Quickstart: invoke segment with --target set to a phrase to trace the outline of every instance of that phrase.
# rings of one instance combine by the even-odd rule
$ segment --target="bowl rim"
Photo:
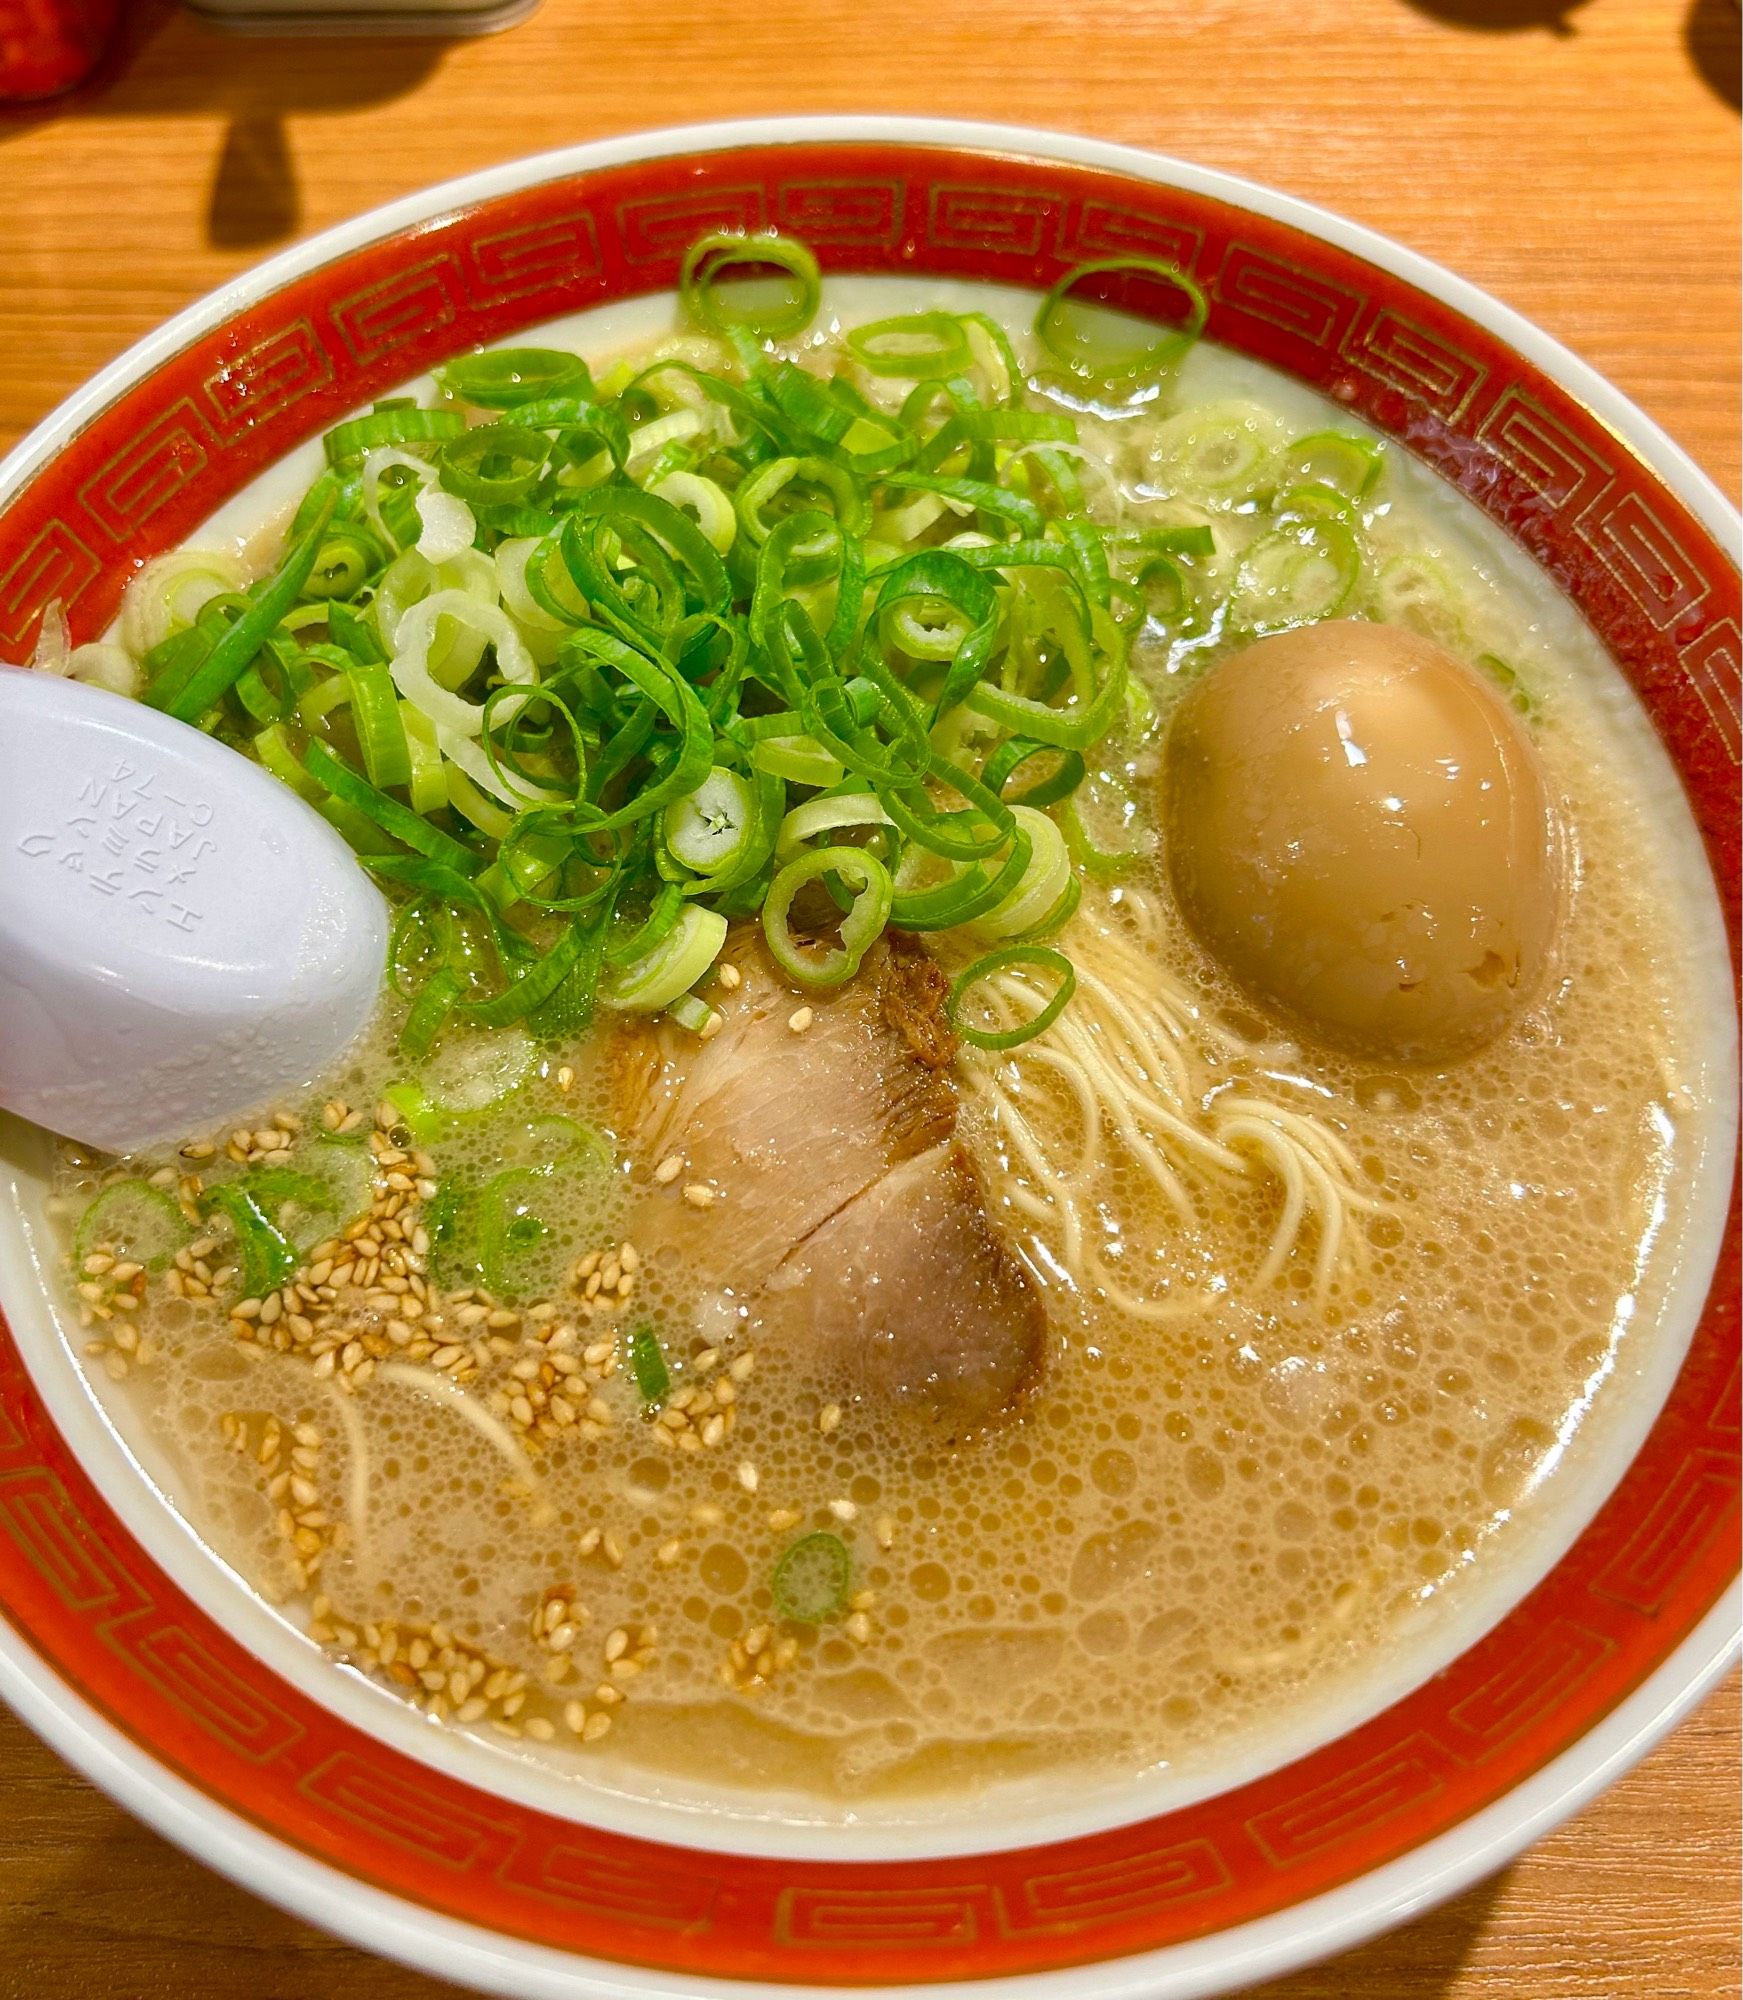
[[[862,140],[1072,163],[1195,192],[1271,218],[1388,271],[1496,335],[1578,400],[1692,512],[1736,564],[1743,560],[1743,520],[1684,449],[1571,351],[1467,281],[1361,225],[1234,175],[1127,147],[1018,126],[883,116],[752,119],[639,133],[555,150],[456,179],[344,221],[227,282],[135,344],[50,415],[0,465],[0,502],[31,477],[108,405],[194,339],[228,323],[244,307],[339,256],[496,196],[614,165],[757,146]],[[1736,1586],[1617,1709],[1538,1772],[1459,1825],[1337,1888],[1207,1938],[1121,1959],[971,1983],[992,1991],[1021,1980],[1027,1992],[1063,1980],[1073,1993],[1206,1992],[1336,1950],[1437,1900],[1507,1858],[1632,1763],[1714,1682],[1736,1647]],[[453,1937],[419,1956],[391,1942],[391,1927],[349,1926],[329,1906],[333,1891],[411,1916],[416,1932],[448,1931],[519,1954],[547,1950],[420,1909],[296,1851],[245,1823],[139,1751],[131,1773],[102,1736],[112,1729],[47,1667],[48,1691],[15,1657],[22,1640],[0,1619],[0,1683],[17,1679],[18,1704],[44,1735],[159,1828],[226,1872],[233,1872],[199,1835],[198,1820],[225,1822],[288,1863],[280,1890],[250,1874],[244,1882],[347,1934],[443,1973],[454,1970]],[[656,1973],[553,1953],[569,1969],[551,1993],[733,1992],[742,1982],[698,1974]],[[1272,1925],[1294,1935],[1310,1911],[1324,1914],[1324,1936],[1262,1946],[1263,1957],[1201,1974],[1166,1971],[1191,1955]],[[1341,1898],[1364,1903],[1363,1887],[1389,1881],[1403,1871],[1373,1908],[1340,1915]],[[299,1878],[310,1871],[327,1879],[321,1893]],[[1556,1773],[1547,1804],[1536,1792]],[[1459,1836],[1483,1828],[1466,1852]],[[53,1688],[64,1697],[57,1727]]]
[[[888,2000],[934,2000],[942,1990],[993,2000],[1210,2000],[1338,1955],[1424,1914],[1507,1865],[1623,1777],[1706,1698],[1738,1661],[1743,1583],[1735,1582],[1682,1644],[1599,1724],[1555,1759],[1481,1811],[1389,1863],[1298,1904],[1191,1941],[1121,1958],[949,1983],[867,1985],[857,1990]],[[740,1979],[646,1969],[563,1953],[432,1912],[282,1843],[164,1767],[82,1699],[0,1617],[0,1692],[21,1721],[114,1800],[192,1857],[241,1888],[368,1951],[507,2000],[740,2000],[758,1988]],[[766,1982],[762,1989],[798,2000],[840,2000],[844,1987]]]

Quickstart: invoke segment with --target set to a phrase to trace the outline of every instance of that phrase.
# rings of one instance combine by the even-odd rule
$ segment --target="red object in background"
[[[116,21],[119,0],[0,0],[0,102],[25,102],[54,96],[74,87],[92,71],[106,49]]]

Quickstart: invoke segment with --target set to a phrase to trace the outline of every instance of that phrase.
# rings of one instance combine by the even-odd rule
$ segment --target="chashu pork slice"
[[[721,999],[725,1023],[707,1042],[666,1022],[631,1021],[617,1031],[611,1049],[615,1121],[623,1144],[649,1166],[677,1155],[683,1171],[643,1197],[631,1229],[642,1255],[666,1260],[688,1288],[723,1293],[748,1311],[747,1329],[764,1361],[781,1352],[876,1410],[911,1410],[956,1439],[994,1420],[1023,1390],[1041,1363],[1047,1323],[1038,1290],[993,1227],[978,1169],[956,1134],[958,1100],[945,1072],[955,1041],[943,1017],[944,979],[924,952],[900,940],[878,944],[853,982],[825,996],[800,997],[781,979],[756,931],[746,928],[727,947],[743,983]],[[812,1017],[801,1033],[789,1025],[801,1005]],[[700,1206],[684,1191],[703,1186],[713,1199]]]

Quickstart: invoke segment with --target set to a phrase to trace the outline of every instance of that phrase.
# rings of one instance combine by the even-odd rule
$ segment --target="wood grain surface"
[[[1270,182],[1377,227],[1492,290],[1596,364],[1734,494],[1739,480],[1738,13],[1731,0],[894,0],[849,9],[837,0],[664,0],[631,8],[555,0],[510,34],[475,42],[229,39],[142,0],[104,73],[73,100],[0,117],[0,449],[140,334],[261,254],[378,201],[528,151],[651,125],[787,111],[911,111],[1042,123],[1159,149]],[[1632,1777],[1510,1870],[1403,1930],[1333,1963],[1262,1989],[1266,2000],[1710,2000],[1739,1993],[1739,1712],[1735,1680]],[[437,2000],[454,1989],[367,1959],[218,1881],[122,1815],[0,1713],[0,2000],[338,2000]]]

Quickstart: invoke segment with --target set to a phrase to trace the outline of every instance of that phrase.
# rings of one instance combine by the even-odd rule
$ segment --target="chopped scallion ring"
[[[874,374],[915,380],[948,377],[964,373],[973,360],[964,323],[955,314],[939,311],[929,311],[883,319],[849,330],[846,342],[863,365]]]
[[[777,855],[784,861],[807,842],[820,834],[864,827],[893,827],[894,823],[874,792],[856,792],[823,796],[806,801],[789,812],[781,823],[776,849]]]
[[[693,902],[686,904],[674,924],[656,944],[630,964],[614,970],[601,986],[600,1003],[613,1011],[650,1014],[660,1011],[692,988],[714,962],[727,936],[727,918]]]
[[[716,231],[695,241],[685,255],[680,278],[680,298],[688,311],[714,333],[744,332],[760,339],[779,340],[800,331],[814,319],[822,292],[817,260],[802,242],[774,234],[749,235]],[[783,296],[768,304],[757,297],[733,299],[721,293],[722,280],[732,277],[732,292],[757,293],[768,287],[743,281],[772,272],[784,274]]]
[[[1124,257],[1087,262],[1067,273],[1050,289],[1037,312],[1034,332],[1054,358],[1077,374],[1104,380],[1132,379],[1161,371],[1192,346],[1208,321],[1208,302],[1196,282],[1174,265],[1148,258]],[[1117,343],[1108,322],[1123,308],[1096,301],[1086,302],[1072,296],[1087,282],[1101,280],[1103,290],[1119,289],[1142,312],[1142,280],[1160,284],[1186,306],[1182,321],[1148,343]],[[1105,282],[1114,279],[1127,281],[1116,288]]]
[[[716,875],[734,866],[746,852],[754,832],[756,816],[755,799],[751,784],[737,771],[715,765],[697,788],[666,807],[663,828],[667,848],[682,866],[702,875]]]
[[[1047,814],[1029,806],[1012,806],[1013,817],[1030,838],[1029,861],[1015,887],[990,910],[971,920],[974,931],[989,938],[1015,938],[1042,924],[1064,896],[1071,881],[1071,859],[1063,833]]]
[[[818,1624],[837,1615],[847,1605],[852,1579],[852,1558],[841,1537],[827,1531],[817,1531],[798,1538],[780,1557],[770,1583],[778,1615],[799,1623]]]
[[[946,1017],[962,1039],[988,1052],[1003,1052],[1019,1047],[1049,1029],[1063,1012],[1075,991],[1076,975],[1070,961],[1063,954],[1042,944],[1011,944],[972,962],[953,982],[946,1004]],[[988,1030],[963,1019],[963,1006],[975,987],[1001,971],[1019,968],[1056,975],[1059,983],[1050,997],[1033,1017],[1008,1030]]]
[[[82,1213],[74,1235],[74,1262],[81,1270],[86,1258],[101,1247],[118,1259],[138,1262],[154,1273],[166,1267],[176,1251],[193,1238],[194,1232],[172,1194],[139,1178],[113,1183],[98,1194]]]
[[[1350,599],[1361,570],[1361,555],[1355,536],[1346,524],[1330,517],[1284,525],[1259,538],[1243,556],[1230,601],[1230,616],[1237,628],[1268,634],[1334,616]]]
[[[480,408],[502,410],[563,396],[590,394],[592,386],[587,367],[578,355],[557,350],[538,348],[504,348],[459,357],[439,369],[437,379],[449,395]]]
[[[1377,440],[1345,433],[1324,430],[1295,440],[1283,452],[1282,463],[1293,482],[1327,486],[1353,500],[1364,499],[1378,482],[1384,467],[1383,451]]]
[[[882,932],[889,917],[894,892],[889,872],[875,856],[861,848],[840,845],[805,851],[787,863],[775,874],[762,909],[763,931],[772,956],[787,975],[803,986],[822,990],[842,984],[858,970],[869,947]],[[793,936],[788,922],[792,906],[801,889],[832,877],[858,889],[840,923],[840,944],[820,951],[802,946]]]

